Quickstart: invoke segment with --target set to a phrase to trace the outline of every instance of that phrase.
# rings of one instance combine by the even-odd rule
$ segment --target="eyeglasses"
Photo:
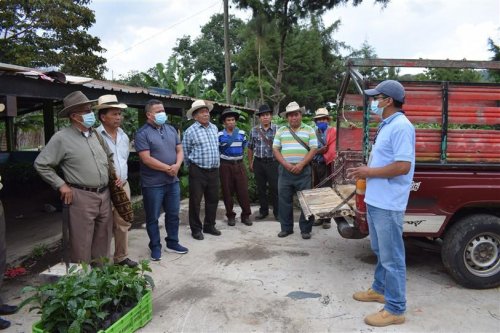
[[[373,96],[373,99],[376,100],[383,99],[381,100],[385,99],[390,98],[389,96],[379,95],[377,96]]]

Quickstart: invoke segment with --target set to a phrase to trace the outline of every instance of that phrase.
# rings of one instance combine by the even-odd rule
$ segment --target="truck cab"
[[[439,245],[444,266],[453,278],[463,286],[473,288],[492,288],[500,285],[500,84],[482,83],[409,81],[399,80],[405,88],[407,98],[402,110],[416,128],[416,164],[412,187],[404,221],[404,237],[432,241]],[[359,239],[367,236],[369,232],[366,220],[366,207],[364,203],[364,181],[355,182],[347,177],[347,169],[366,163],[371,143],[375,135],[379,118],[369,112],[368,97],[363,95],[363,90],[375,87],[380,81],[368,79],[361,74],[362,68],[387,67],[431,67],[500,69],[500,62],[374,59],[352,59],[347,62],[347,70],[341,85],[337,99],[337,158],[332,166],[333,187],[328,189],[312,189],[299,193],[299,201],[307,218],[332,217],[336,222],[339,233],[346,238]]]

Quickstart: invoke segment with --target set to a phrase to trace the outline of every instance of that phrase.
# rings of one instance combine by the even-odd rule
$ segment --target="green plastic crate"
[[[99,331],[99,333],[133,333],[138,329],[146,325],[152,318],[152,294],[151,290],[148,290],[139,303],[110,327],[104,331]],[[40,326],[40,321],[33,325],[32,332],[35,333],[45,333]]]

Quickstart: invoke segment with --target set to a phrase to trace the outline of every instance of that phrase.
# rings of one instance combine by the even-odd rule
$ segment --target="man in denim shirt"
[[[404,314],[406,310],[406,277],[405,250],[402,235],[403,231],[404,217],[412,182],[415,163],[415,128],[403,113],[402,106],[405,100],[405,92],[403,87],[399,82],[392,80],[387,80],[382,82],[373,89],[364,90],[367,96],[373,96],[370,107],[373,112],[380,116],[382,120],[373,144],[368,165],[354,168],[348,170],[348,177],[367,180],[365,199],[370,236],[371,246],[377,257],[377,264],[375,269],[374,280],[370,289],[354,293],[353,298],[359,301],[385,303],[384,307],[381,311],[365,317],[365,323],[374,326],[384,326],[404,323],[405,319]]]

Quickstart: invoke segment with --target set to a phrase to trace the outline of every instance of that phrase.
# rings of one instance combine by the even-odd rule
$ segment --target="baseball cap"
[[[404,88],[398,81],[392,80],[385,80],[377,85],[374,89],[368,89],[364,91],[367,96],[374,96],[379,94],[383,94],[390,97],[399,102],[404,103],[405,97],[405,92]]]

